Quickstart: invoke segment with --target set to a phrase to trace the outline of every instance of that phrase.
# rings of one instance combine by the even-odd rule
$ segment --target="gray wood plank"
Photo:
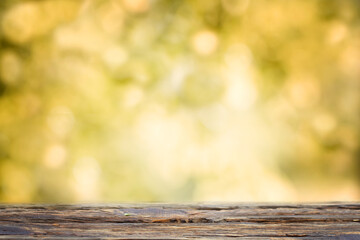
[[[236,238],[253,239],[334,239],[354,240],[360,239],[360,203],[291,204],[244,204],[228,203],[226,204],[119,204],[85,205],[0,205],[0,239],[36,239],[40,238],[47,239],[232,239]]]

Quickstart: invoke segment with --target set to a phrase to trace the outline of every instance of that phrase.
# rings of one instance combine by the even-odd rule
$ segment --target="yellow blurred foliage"
[[[40,1],[0,0],[0,202],[103,202],[126,201],[316,201],[359,200],[360,108],[360,32],[359,1],[349,0],[320,1],[286,0],[265,1],[233,0],[204,1],[124,0],[46,0]]]

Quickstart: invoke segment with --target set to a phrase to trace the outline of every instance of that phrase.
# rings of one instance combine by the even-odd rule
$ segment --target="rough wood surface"
[[[98,205],[0,205],[0,239],[135,239],[232,239],[236,238],[253,239],[337,239],[360,240],[360,203],[328,203],[326,204],[193,204],[142,204]]]

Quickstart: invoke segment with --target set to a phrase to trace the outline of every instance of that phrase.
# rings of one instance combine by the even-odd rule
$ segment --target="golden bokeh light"
[[[193,46],[196,52],[200,53],[198,54],[208,55],[214,52],[218,44],[218,39],[216,35],[216,34],[211,31],[207,30],[204,30],[197,32],[193,38],[192,41]]]
[[[135,13],[139,13],[147,11],[149,8],[150,1],[148,0],[124,0],[123,3],[125,8],[130,12]]]
[[[0,0],[0,202],[85,202],[158,201],[314,201],[359,200],[360,104],[360,40],[359,1],[284,1],[220,0],[216,1],[106,0],[60,0],[24,1]]]

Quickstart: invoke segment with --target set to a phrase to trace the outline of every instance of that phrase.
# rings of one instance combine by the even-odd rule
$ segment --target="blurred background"
[[[0,202],[102,202],[159,201],[313,201],[360,200],[360,0],[273,0],[212,0],[208,1],[192,0],[37,0],[0,0]]]

